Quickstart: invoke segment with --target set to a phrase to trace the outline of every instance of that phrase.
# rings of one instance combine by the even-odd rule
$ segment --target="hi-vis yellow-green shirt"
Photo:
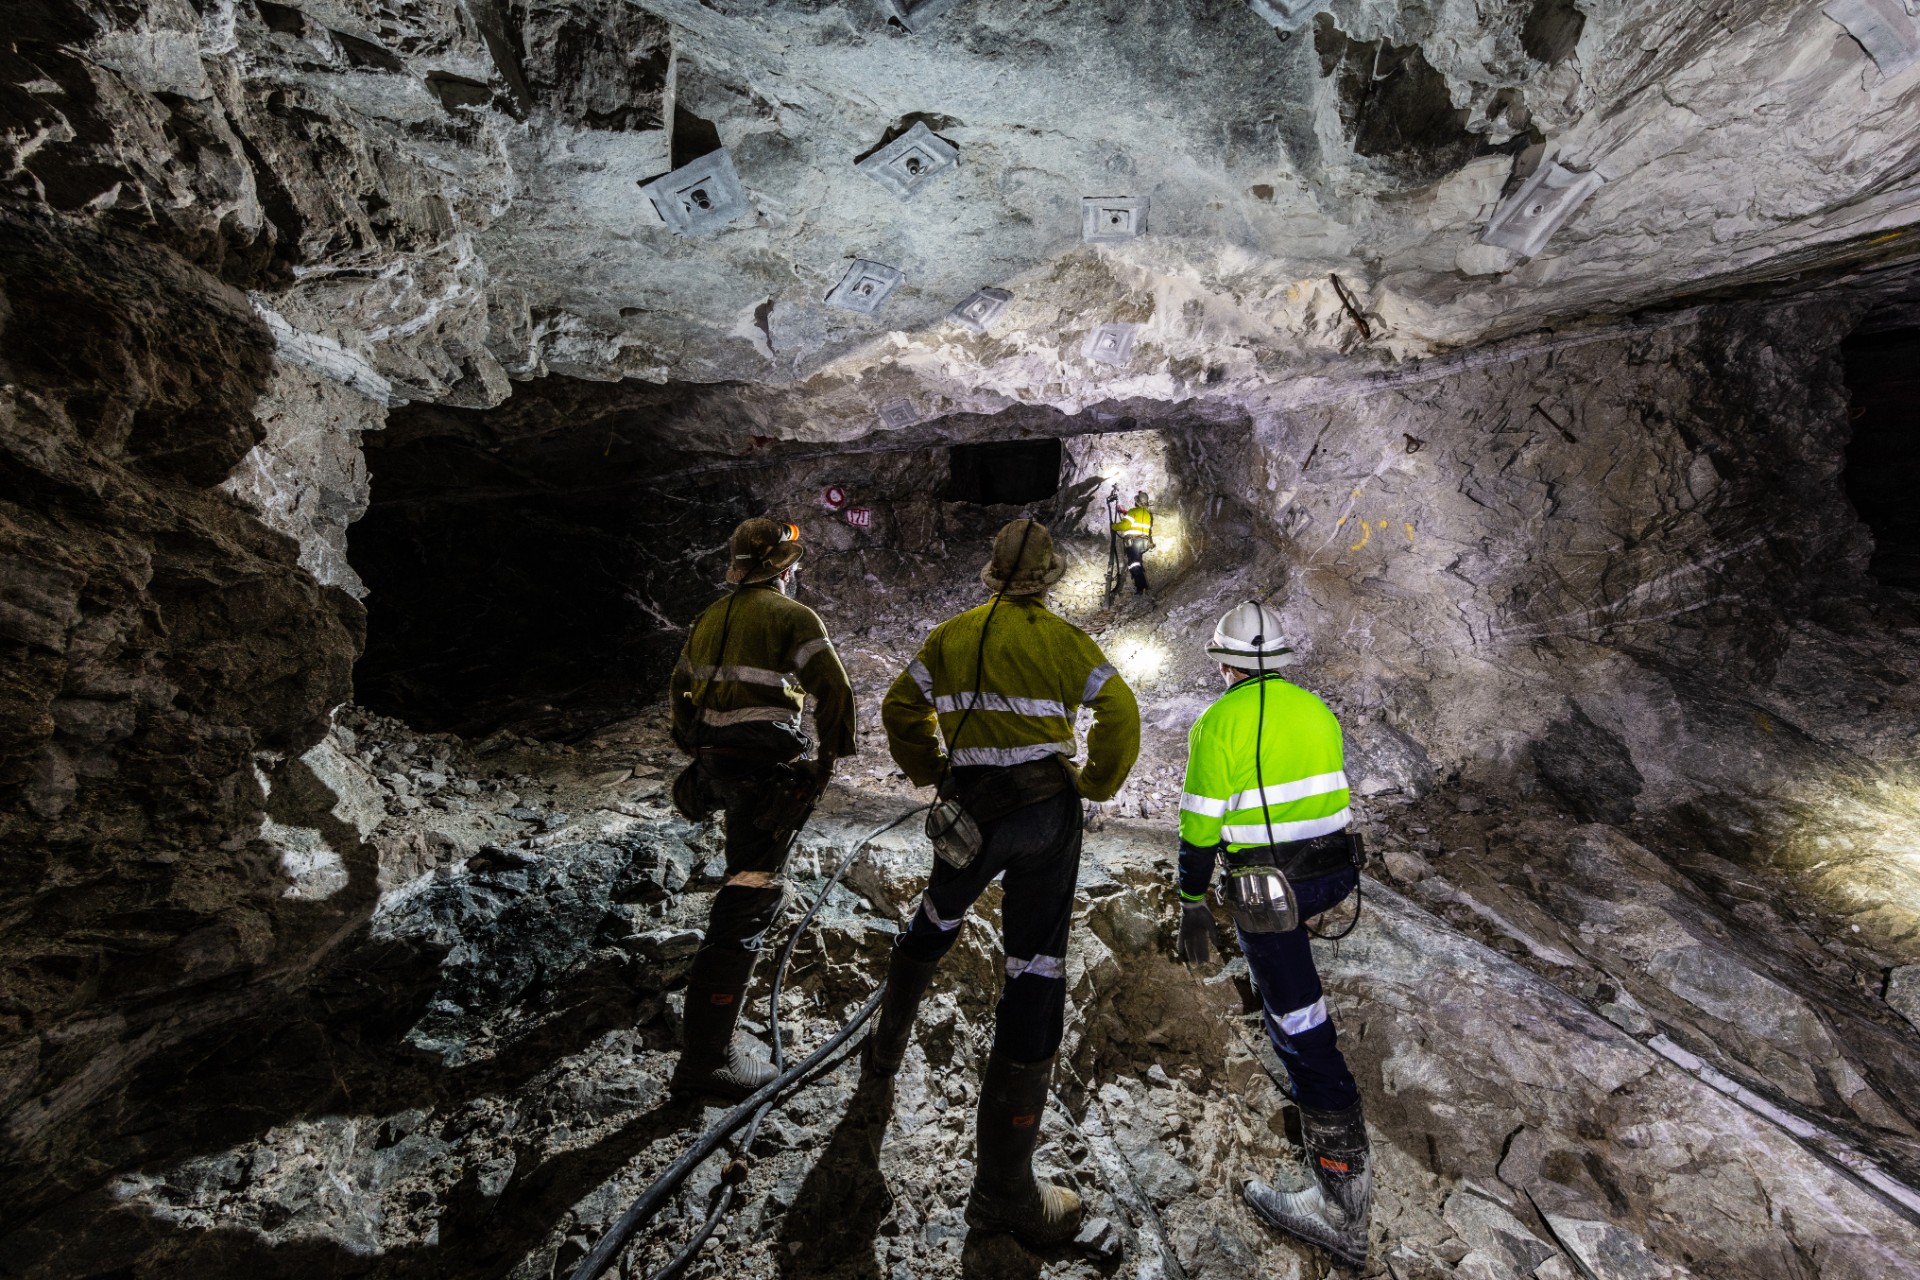
[[[1342,733],[1337,718],[1318,696],[1271,674],[1239,681],[1206,710],[1190,729],[1188,762],[1181,803],[1180,836],[1183,843],[1204,850],[1224,845],[1230,850],[1310,839],[1347,828],[1350,820],[1348,783],[1344,770]]]
[[[1090,636],[1046,609],[1037,597],[1001,597],[987,631],[983,662],[975,665],[991,604],[979,606],[934,628],[911,664],[896,680],[883,701],[882,716],[893,758],[917,786],[940,782],[948,759],[939,742],[943,736],[954,766],[1008,766],[1058,755],[1071,758],[1076,750],[1075,716],[1083,704],[1095,713],[1079,788],[1084,797],[1098,802],[1112,797],[1125,780],[1139,753],[1139,719],[1136,698]]]
[[[669,685],[671,724],[675,740],[685,748],[708,745],[753,749],[765,741],[755,730],[785,729],[798,738],[806,695],[815,697],[820,754],[842,758],[855,754],[854,703],[849,679],[817,613],[766,583],[739,586],[703,612],[692,625]]]
[[[1149,509],[1140,505],[1130,509],[1118,520],[1112,523],[1113,530],[1125,538],[1149,538],[1152,533],[1152,517]]]

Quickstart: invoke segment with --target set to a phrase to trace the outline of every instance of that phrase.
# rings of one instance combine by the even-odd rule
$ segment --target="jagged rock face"
[[[1916,89],[1882,77],[1852,36],[1815,8],[1774,0],[1736,6],[1530,0],[1491,5],[1343,0],[1286,40],[1237,0],[1190,0],[1167,11],[968,0],[911,35],[878,3],[829,6],[610,0],[209,5],[204,13],[178,0],[129,12],[44,0],[13,29],[7,111],[14,191],[66,213],[139,222],[230,280],[254,287],[298,328],[335,338],[403,397],[488,405],[508,395],[507,375],[727,379],[847,389],[848,405],[794,431],[838,434],[913,391],[979,411],[1040,399],[1065,408],[1209,385],[1248,386],[1347,354],[1375,364],[1701,290],[1899,250],[1872,240],[1904,217]],[[1501,192],[1547,155],[1606,183],[1534,259],[1476,240]],[[735,157],[752,211],[710,237],[676,237],[638,185],[721,144]],[[959,147],[960,166],[903,203],[853,164],[916,120]],[[829,308],[822,298],[856,257],[900,268],[907,281],[872,319]],[[1082,196],[1149,199],[1146,236],[1097,248],[1080,244]],[[1011,288],[1014,304],[984,338],[941,323],[948,310],[986,282]],[[1131,366],[1118,371],[1082,358],[1081,340],[1107,320],[1144,324]]]
[[[285,877],[268,850],[250,841],[268,804],[255,763],[301,754],[324,733],[329,712],[346,697],[364,626],[359,604],[301,570],[294,543],[262,526],[218,488],[260,437],[252,402],[272,377],[271,341],[240,297],[166,252],[123,236],[52,229],[8,215],[0,226],[0,445],[7,458],[0,513],[0,637],[6,648],[0,696],[0,837],[6,877],[0,1024],[8,1143],[27,1159],[87,1107],[93,1087],[126,1069],[176,1029],[231,1001],[219,984],[305,962],[343,919],[339,904],[311,908],[283,900]]]
[[[739,514],[767,509],[804,527],[803,596],[827,617],[862,693],[866,756],[842,768],[843,802],[908,799],[877,751],[876,701],[933,621],[976,602],[986,537],[1016,506],[948,500],[949,443],[1062,436],[1063,488],[1040,503],[1071,563],[1054,603],[1092,629],[1143,695],[1143,764],[1108,810],[1073,963],[1071,1132],[1048,1154],[1099,1170],[1114,1237],[1195,1277],[1306,1268],[1215,1191],[1280,1148],[1276,1095],[1166,957],[1164,869],[1185,730],[1219,685],[1197,646],[1226,606],[1257,595],[1281,606],[1305,660],[1295,674],[1342,715],[1354,781],[1400,897],[1328,967],[1335,998],[1380,1011],[1349,1034],[1379,1121],[1398,1280],[1442,1275],[1889,1274],[1915,1255],[1907,1225],[1702,1081],[1723,1070],[1902,1176],[1919,1166],[1912,1023],[1920,939],[1911,727],[1920,711],[1911,601],[1869,594],[1866,541],[1839,494],[1845,425],[1835,344],[1897,275],[1845,274],[1904,254],[1917,82],[1883,78],[1833,21],[1807,5],[1342,0],[1286,41],[1236,0],[1149,7],[964,0],[912,34],[878,6],[702,0],[167,0],[143,6],[32,0],[0,32],[0,440],[10,464],[0,488],[0,843],[5,845],[0,1032],[7,1202],[49,1212],[20,1234],[40,1267],[549,1275],[675,1145],[653,1108],[715,839],[665,815],[658,724],[620,740],[652,754],[639,778],[606,746],[558,791],[460,743],[345,714],[365,588],[404,644],[375,643],[366,684],[435,726],[577,728],[645,706]],[[967,1266],[957,1227],[969,1063],[998,979],[990,938],[972,925],[915,1061],[894,1168],[925,1176],[883,1261],[916,1276]],[[863,873],[795,1010],[810,1036],[864,991],[923,866]],[[1549,158],[1606,180],[1529,261],[1477,240],[1496,201]],[[638,184],[725,145],[752,208],[708,237],[670,233]],[[1156,598],[1103,608],[1104,488],[1157,494]],[[791,1110],[778,1182],[753,1219],[807,1251],[806,1219],[840,1207],[808,1156],[828,1094]],[[959,166],[904,203],[853,164],[917,124],[958,148]],[[1785,308],[1717,305],[1598,329],[1592,319],[1817,272],[1843,288]],[[875,317],[828,307],[823,296],[856,257],[906,273]],[[1145,199],[1145,236],[1084,244],[1081,196]],[[943,323],[949,307],[985,283],[1014,294],[985,334]],[[1101,324],[1137,325],[1129,364],[1094,361],[1082,342]],[[868,511],[861,524],[817,498],[831,486]]]

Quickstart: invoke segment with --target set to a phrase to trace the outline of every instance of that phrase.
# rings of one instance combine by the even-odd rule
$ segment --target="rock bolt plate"
[[[893,267],[865,260],[855,260],[841,279],[826,296],[825,302],[837,308],[862,314],[873,314],[885,300],[904,280],[904,274]]]
[[[1484,243],[1506,248],[1530,257],[1539,253],[1548,240],[1604,181],[1597,172],[1576,173],[1552,161],[1545,161],[1495,212],[1481,238]]]
[[[1090,333],[1083,348],[1083,355],[1090,361],[1124,368],[1131,360],[1138,326],[1130,323],[1109,323],[1098,327]]]
[[[917,122],[911,129],[856,165],[859,170],[873,178],[901,200],[909,199],[941,175],[957,167],[959,152],[953,145],[938,137],[921,122]]]
[[[1083,240],[1088,243],[1116,243],[1136,238],[1147,231],[1149,201],[1147,197],[1082,197]]]
[[[948,319],[979,334],[985,334],[992,322],[1002,314],[1010,303],[1013,295],[1009,291],[993,287],[982,287],[956,306],[949,314]]]
[[[642,189],[668,226],[681,235],[696,236],[711,234],[752,210],[729,153],[723,147],[644,185]]]

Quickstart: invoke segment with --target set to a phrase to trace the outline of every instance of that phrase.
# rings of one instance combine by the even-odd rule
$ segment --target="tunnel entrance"
[[[1875,547],[1869,568],[1874,579],[1887,586],[1920,590],[1920,505],[1913,500],[1920,483],[1920,423],[1916,419],[1916,405],[1920,405],[1920,327],[1854,335],[1841,345],[1845,377],[1850,396],[1852,437],[1847,450],[1844,487],[1856,511],[1872,531]]]
[[[1062,441],[1055,438],[1029,441],[994,442],[953,446],[949,451],[950,475],[945,500],[988,505],[1006,504],[1021,505],[1050,499],[1059,492],[1063,457]]]

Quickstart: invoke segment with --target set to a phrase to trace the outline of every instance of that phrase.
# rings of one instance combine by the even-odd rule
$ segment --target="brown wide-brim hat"
[[[1044,592],[1064,576],[1066,569],[1056,554],[1052,537],[1045,525],[1023,518],[1008,522],[995,536],[990,561],[981,573],[982,580],[992,591],[1011,596],[1032,595]]]
[[[803,553],[796,526],[757,517],[745,520],[736,527],[730,539],[730,560],[726,575],[726,582],[737,585],[769,581],[800,559]]]

